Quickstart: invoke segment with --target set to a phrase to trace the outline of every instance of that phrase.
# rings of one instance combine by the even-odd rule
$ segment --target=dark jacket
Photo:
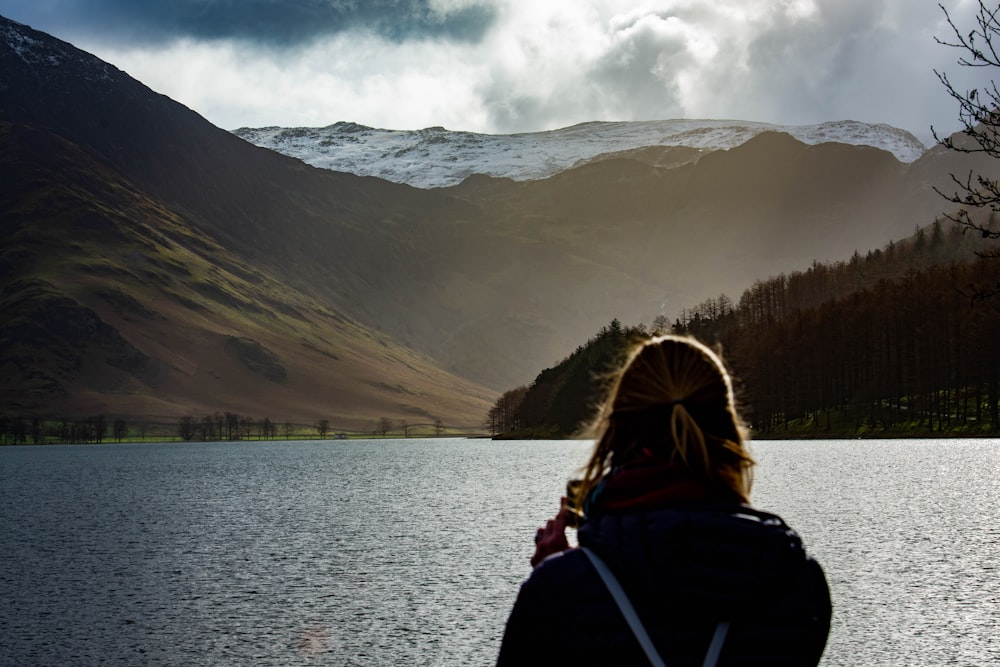
[[[718,667],[741,665],[782,666],[818,664],[829,632],[831,609],[829,591],[820,565],[807,556],[799,536],[777,516],[737,504],[684,505],[592,514],[578,532],[579,542],[602,557],[621,582],[665,663],[671,667],[700,666],[718,620],[730,620],[731,626]],[[639,645],[596,571],[581,551],[573,549],[543,561],[522,586],[509,619],[498,659],[499,666],[561,665],[649,665]]]

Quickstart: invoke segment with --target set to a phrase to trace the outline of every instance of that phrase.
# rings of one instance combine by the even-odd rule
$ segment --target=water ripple
[[[534,528],[553,512],[566,480],[585,459],[589,442],[383,441],[0,447],[0,664],[147,665],[489,665],[494,661],[508,611],[525,575]],[[807,546],[824,564],[833,592],[836,616],[823,665],[1000,665],[1000,533],[994,512],[1000,501],[1000,442],[980,441],[925,441],[754,443],[759,465],[754,495],[756,505],[780,513],[804,535]]]

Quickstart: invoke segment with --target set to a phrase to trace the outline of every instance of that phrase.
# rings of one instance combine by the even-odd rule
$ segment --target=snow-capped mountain
[[[452,131],[437,127],[413,131],[382,130],[343,121],[323,128],[240,128],[233,133],[253,143],[300,159],[312,166],[404,183],[423,188],[454,186],[474,173],[520,180],[545,178],[563,170],[607,154],[653,146],[694,148],[704,151],[734,148],[765,131],[785,132],[806,144],[835,142],[876,147],[893,153],[900,162],[915,162],[927,149],[913,134],[887,125],[843,121],[804,126],[786,126],[753,122],[722,120],[668,120],[625,122],[590,122],[552,131],[506,135],[497,135]]]

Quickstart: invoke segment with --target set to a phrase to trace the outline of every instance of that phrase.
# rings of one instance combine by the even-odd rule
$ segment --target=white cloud
[[[486,121],[481,103],[466,84],[479,76],[474,65],[464,65],[459,47],[424,43],[391,50],[380,38],[369,35],[337,37],[298,52],[285,54],[262,53],[233,42],[198,43],[180,40],[159,51],[104,49],[100,56],[123,67],[129,74],[157,90],[187,105],[221,127],[232,129],[242,126],[282,125],[287,126],[316,126],[346,120],[395,129],[409,129],[441,124],[451,127],[484,126]]]
[[[927,138],[929,124],[955,130],[955,110],[931,70],[944,69],[960,86],[981,84],[988,72],[965,72],[954,63],[958,54],[933,42],[949,32],[934,0],[658,0],[639,4],[617,0],[507,0],[497,3],[494,20],[478,42],[452,41],[429,37],[394,42],[370,32],[342,32],[293,50],[253,49],[246,43],[177,41],[157,49],[117,48],[105,43],[79,44],[116,64],[155,89],[185,103],[222,127],[273,125],[322,125],[345,120],[401,130],[441,124],[452,129],[497,132],[541,130],[583,121],[694,117],[735,118],[783,123],[813,123],[847,118],[898,125]],[[974,8],[968,1],[951,10],[957,25],[970,27]],[[444,11],[473,5],[473,0],[434,0],[431,6]]]

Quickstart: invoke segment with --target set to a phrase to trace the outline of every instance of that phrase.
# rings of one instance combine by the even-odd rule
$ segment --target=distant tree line
[[[109,419],[102,415],[82,418],[45,418],[38,416],[12,416],[0,414],[0,445],[49,444],[78,444],[103,443],[112,439],[117,442],[130,439],[140,441],[150,438],[157,440],[181,439],[186,441],[265,440],[301,438],[311,432],[321,440],[333,435],[339,439],[348,437],[344,431],[333,433],[329,419],[322,419],[311,425],[275,421],[268,417],[254,418],[233,412],[216,412],[202,416],[186,415],[171,423],[150,423],[141,419],[130,425],[124,418]],[[429,423],[414,424],[403,420],[398,423],[387,417],[380,417],[371,430],[362,432],[373,437],[385,437],[397,430],[407,438],[417,433],[443,435],[447,430],[441,418]]]
[[[279,424],[266,417],[256,419],[232,412],[218,412],[200,417],[188,415],[181,418],[178,424],[177,433],[181,439],[189,441],[244,440],[255,438],[261,440],[275,439],[282,436],[288,439],[295,435],[301,435],[301,427],[288,421]],[[445,433],[445,425],[441,419],[437,419],[431,424],[414,425],[402,420],[399,427],[407,438],[419,426],[432,429],[438,435]],[[395,421],[384,416],[379,418],[370,432],[373,437],[385,437],[396,428]],[[309,428],[314,430],[319,439],[327,439],[333,431],[329,419],[320,419]],[[339,438],[345,438],[347,434],[342,431],[333,434]]]
[[[404,437],[409,438],[420,428],[433,430],[434,434],[439,436],[444,434],[446,429],[443,421],[439,418],[435,419],[432,423],[415,424],[411,423],[406,420],[401,420],[397,426],[396,422],[389,417],[383,416],[378,418],[370,433],[374,437],[385,438],[391,433],[397,430],[402,433]]]
[[[0,415],[0,445],[35,444],[51,443],[72,444],[103,443],[109,435],[119,442],[127,435],[127,426],[124,420],[116,419],[109,423],[105,416],[99,415],[81,419],[60,418],[56,419],[46,419],[36,416],[29,417]]]
[[[184,441],[208,441],[227,440],[232,441],[251,438],[255,436],[259,439],[274,439],[279,431],[279,426],[268,417],[258,419],[228,411],[203,416],[199,418],[192,415],[186,415],[181,418],[178,424],[177,434]],[[290,434],[293,428],[290,423],[285,423],[285,434]]]
[[[961,228],[936,222],[904,241],[832,265],[815,263],[807,270],[756,282],[736,303],[723,294],[681,312],[668,330],[689,335],[722,348],[724,358],[738,379],[746,418],[759,434],[846,432],[860,433],[1000,433],[1000,348],[995,341],[1000,325],[1000,302],[981,298],[983,285],[1000,285],[1000,264],[974,255],[968,248],[982,248],[981,240],[962,233]],[[621,353],[635,340],[664,330],[662,318],[649,330],[642,326],[627,328],[615,321],[559,365],[541,372],[531,385],[506,392],[489,411],[485,423],[494,434],[565,437],[592,418],[602,396],[607,369],[620,365]]]

